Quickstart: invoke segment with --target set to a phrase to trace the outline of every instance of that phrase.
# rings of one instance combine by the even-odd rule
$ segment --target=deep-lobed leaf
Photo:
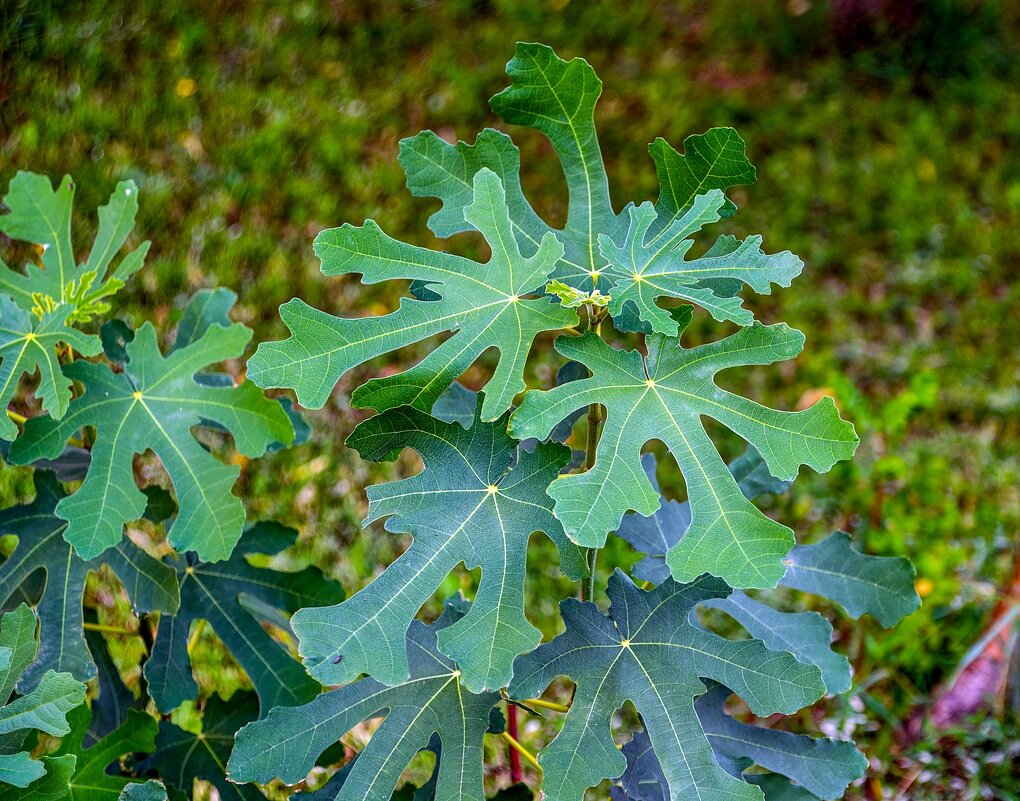
[[[11,696],[23,672],[34,660],[38,646],[35,615],[27,605],[22,604],[0,617],[0,787],[6,800],[9,792],[15,797],[32,797],[26,793],[39,791],[39,797],[48,797],[53,781],[46,775],[50,769],[60,775],[63,764],[33,759],[26,741],[33,732],[41,732],[58,738],[72,731],[68,716],[71,711],[85,702],[86,686],[67,673],[47,671],[30,691],[13,700]],[[21,788],[26,794],[18,793],[10,788]]]
[[[574,698],[561,731],[538,757],[544,771],[543,796],[553,801],[580,801],[588,787],[623,774],[627,762],[614,743],[611,726],[614,713],[630,699],[645,723],[673,799],[696,797],[759,800],[761,793],[721,770],[696,714],[694,699],[706,691],[701,677],[723,682],[741,696],[756,715],[789,714],[815,701],[825,691],[818,668],[798,662],[790,653],[769,651],[759,640],[728,641],[702,628],[691,619],[698,604],[727,595],[731,589],[718,579],[705,576],[686,586],[669,581],[647,592],[640,590],[618,570],[609,579],[610,613],[605,617],[594,604],[567,599],[560,604],[566,632],[515,661],[514,678],[508,690],[512,698],[523,699],[539,695],[557,676],[566,676],[576,683]]]
[[[69,522],[64,537],[83,559],[92,559],[120,541],[124,524],[140,517],[145,508],[146,496],[134,485],[133,456],[150,449],[158,456],[173,483],[180,512],[169,534],[169,542],[179,550],[195,550],[206,562],[227,559],[241,534],[245,515],[240,500],[230,493],[240,467],[224,465],[198,443],[190,428],[208,420],[229,429],[238,450],[247,457],[259,456],[273,441],[288,442],[293,438],[293,428],[284,410],[247,381],[236,387],[205,386],[196,381],[195,374],[211,364],[239,356],[250,338],[250,330],[238,323],[229,327],[213,325],[196,341],[165,356],[160,353],[154,328],[147,322],[125,348],[130,360],[123,372],[115,373],[108,366],[79,361],[65,368],[67,375],[83,383],[85,393],[73,401],[62,420],[32,418],[10,450],[10,459],[19,464],[56,456],[81,427],[94,427],[97,433],[87,476],[78,491],[58,503],[56,514]]]
[[[0,293],[9,294],[22,309],[30,310],[47,297],[55,305],[75,302],[75,292],[92,276],[92,293],[104,287],[112,292],[142,266],[150,244],[146,242],[124,257],[113,271],[107,272],[132,231],[138,208],[138,191],[134,181],[123,181],[117,184],[107,205],[98,209],[99,226],[88,260],[81,264],[76,263],[71,236],[72,210],[75,186],[70,176],[65,176],[56,190],[46,176],[20,170],[11,181],[4,202],[10,212],[0,216],[0,231],[13,239],[31,242],[43,249],[41,266],[29,265],[23,274],[0,262]]]
[[[259,703],[255,695],[250,693],[239,693],[224,702],[215,695],[207,701],[202,711],[202,731],[198,733],[184,730],[169,721],[160,721],[154,752],[139,765],[142,771],[156,770],[167,785],[190,796],[196,780],[207,781],[215,787],[221,801],[259,801],[265,797],[255,786],[230,783],[226,778],[226,766],[234,746],[235,734],[240,728],[258,717]]]
[[[725,236],[700,258],[684,259],[694,243],[690,237],[707,224],[718,221],[728,201],[721,190],[715,189],[696,197],[686,213],[657,234],[651,232],[659,214],[649,201],[629,209],[630,224],[626,235],[618,245],[606,234],[599,234],[599,248],[608,263],[604,273],[608,281],[609,308],[614,317],[622,315],[627,304],[633,304],[639,317],[652,331],[672,336],[678,335],[678,322],[656,302],[663,298],[684,300],[706,308],[717,320],[749,325],[754,321],[753,314],[742,306],[742,299],[732,293],[728,281],[749,286],[760,294],[771,294],[771,283],[786,287],[803,270],[803,262],[789,251],[769,256],[761,250],[761,236],[752,236],[740,243]]]
[[[669,551],[667,559],[674,578],[686,582],[707,571],[736,587],[773,587],[787,570],[782,560],[794,544],[792,531],[762,514],[742,493],[706,432],[700,417],[709,416],[736,432],[759,451],[772,475],[784,480],[793,479],[802,463],[822,472],[854,453],[858,440],[852,425],[842,420],[830,397],[801,412],[776,411],[719,388],[712,380],[718,372],[740,366],[769,364],[798,355],[803,345],[803,334],[783,324],[764,326],[756,324],[719,341],[686,350],[660,335],[647,337],[648,355],[614,349],[594,334],[556,340],[558,352],[587,366],[593,375],[544,392],[529,391],[511,419],[510,428],[514,436],[544,438],[567,414],[591,404],[602,404],[608,412],[592,468],[584,473],[561,477],[548,492],[556,500],[555,513],[570,538],[579,545],[601,547],[629,509],[650,516],[659,507],[659,496],[641,468],[640,450],[650,439],[661,439],[675,456],[687,484],[692,519],[685,536]]]
[[[427,747],[436,733],[443,739],[436,780],[436,798],[483,801],[483,738],[490,725],[490,713],[501,697],[495,692],[474,694],[460,685],[460,669],[437,649],[436,635],[461,616],[457,608],[449,604],[442,618],[430,627],[415,620],[408,630],[406,642],[409,678],[389,687],[370,677],[324,693],[300,708],[276,707],[267,718],[244,727],[238,734],[227,772],[233,780],[266,783],[276,777],[291,785],[305,778],[322,752],[363,720],[385,714],[385,718],[344,778],[335,801],[388,801],[404,769],[418,751]]]
[[[42,409],[55,418],[61,418],[66,411],[71,397],[71,380],[62,373],[57,351],[61,346],[72,348],[83,356],[94,356],[101,350],[101,344],[97,337],[86,334],[66,324],[71,309],[69,305],[62,304],[38,317],[20,307],[8,296],[0,295],[0,408],[6,410],[18,388],[20,378],[26,374],[39,373],[39,385],[36,393],[42,400]],[[19,430],[7,415],[0,416],[0,439],[14,440]]]
[[[697,700],[695,706],[700,724],[712,747],[718,764],[734,778],[757,784],[763,775],[773,776],[780,783],[791,780],[811,798],[841,799],[849,784],[864,774],[868,762],[851,742],[805,736],[737,720],[725,712],[724,705],[731,692],[723,685],[715,685]],[[614,801],[664,801],[670,798],[668,784],[647,732],[639,729],[622,751],[627,761],[627,768],[613,792]],[[776,774],[746,773],[753,765],[770,770]],[[766,801],[770,801],[774,793],[765,792]],[[776,782],[769,780],[765,785],[770,788]]]
[[[498,689],[509,681],[514,657],[535,647],[542,637],[524,615],[524,588],[528,541],[535,531],[545,532],[559,547],[564,571],[575,580],[585,572],[582,554],[565,536],[553,515],[546,489],[569,458],[569,450],[555,443],[541,445],[532,452],[518,452],[518,443],[506,434],[506,417],[491,423],[482,422],[484,401],[479,395],[471,428],[437,419],[410,407],[388,411],[361,424],[347,441],[367,459],[393,458],[405,446],[420,453],[426,468],[417,475],[401,481],[370,487],[368,522],[385,518],[388,531],[413,535],[412,546],[366,588],[337,607],[303,610],[293,620],[307,669],[324,684],[340,684],[366,672],[387,685],[405,681],[409,670],[402,642],[413,617],[459,563],[483,572],[476,597],[468,614],[438,634],[439,650],[459,665],[464,686],[473,691]]]
[[[74,771],[65,786],[65,801],[116,801],[131,783],[145,784],[146,779],[126,776],[110,769],[124,757],[138,753],[151,753],[154,749],[158,726],[156,720],[145,713],[137,710],[130,711],[124,724],[87,749],[83,744],[89,727],[91,713],[87,705],[81,705],[70,714],[71,731],[63,740],[55,753],[57,757],[71,757],[74,761]]]
[[[614,212],[594,122],[594,109],[603,86],[589,64],[579,57],[566,62],[542,44],[519,43],[507,70],[512,85],[491,99],[492,109],[509,123],[535,128],[549,139],[563,167],[569,195],[568,216],[564,229],[553,229],[534,212],[520,188],[520,153],[507,135],[488,128],[479,134],[474,145],[461,142],[451,145],[429,130],[401,142],[400,157],[412,195],[439,198],[444,206],[429,220],[429,228],[444,238],[472,228],[464,213],[473,177],[481,168],[494,171],[505,185],[513,232],[524,255],[531,255],[544,235],[551,231],[565,247],[553,277],[580,291],[589,292],[608,266],[599,244],[599,236],[621,245],[627,232],[629,207],[619,214]],[[652,229],[656,235],[688,210],[697,195],[755,181],[755,171],[745,156],[743,140],[730,128],[717,128],[686,138],[682,155],[659,137],[649,147],[661,188]],[[728,280],[702,285],[709,294],[699,297],[713,304],[727,305],[739,284]],[[736,207],[727,199],[719,210],[720,217],[731,217]],[[636,326],[623,325],[628,331],[644,327],[639,319]]]
[[[855,617],[869,612],[887,627],[916,608],[919,602],[913,583],[914,572],[906,559],[863,556],[851,548],[849,536],[837,531],[818,544],[795,546],[783,561],[788,570],[778,584],[836,600]],[[790,613],[773,607],[736,590],[727,598],[705,603],[714,606],[738,621],[753,637],[763,640],[771,649],[790,651],[802,661],[819,666],[829,693],[841,693],[850,688],[851,676],[848,659],[832,651],[832,625],[815,612]],[[645,556],[634,569],[635,577],[658,584],[670,576],[665,554],[684,537],[690,522],[689,504],[663,499],[660,507],[650,518],[631,513],[625,516],[617,533]],[[777,494],[784,492],[790,483],[773,479],[757,452],[750,448],[729,467],[744,496],[750,498],[766,493]],[[651,484],[659,492],[654,455],[646,454],[641,458]]]
[[[82,603],[88,574],[107,564],[122,583],[135,613],[158,612],[169,614],[176,612],[180,600],[174,571],[146,553],[126,538],[97,558],[83,561],[63,536],[68,523],[56,515],[55,509],[66,495],[50,471],[37,470],[34,475],[36,497],[31,503],[0,510],[0,535],[17,535],[18,543],[14,550],[0,565],[0,605],[6,605],[40,573],[45,576],[40,597],[36,601],[40,622],[40,644],[38,656],[22,676],[18,686],[21,693],[33,689],[48,670],[66,672],[81,682],[96,676],[97,668],[86,644]]]
[[[263,714],[276,705],[293,705],[311,699],[319,690],[319,684],[261,627],[265,612],[277,610],[287,616],[300,609],[338,603],[344,596],[340,584],[325,578],[316,567],[290,573],[252,566],[247,557],[256,554],[274,555],[293,543],[297,532],[275,523],[261,522],[248,528],[228,561],[208,563],[188,553],[175,562],[181,602],[176,615],[161,619],[152,652],[143,669],[151,697],[160,711],[167,713],[199,693],[192,674],[188,645],[190,627],[195,620],[205,620],[249,676],[261,703]]]
[[[261,344],[248,365],[249,376],[262,387],[293,387],[302,406],[321,407],[342,375],[361,363],[442,332],[456,332],[413,368],[397,375],[375,379],[358,388],[352,399],[355,406],[383,410],[407,404],[427,412],[447,388],[489,347],[500,351],[499,363],[486,388],[485,420],[494,420],[510,407],[515,395],[524,390],[523,369],[533,342],[540,333],[567,328],[577,323],[577,314],[554,303],[547,297],[526,297],[542,290],[563,249],[550,233],[531,257],[522,256],[513,236],[503,187],[495,174],[485,168],[474,176],[473,200],[465,212],[471,224],[481,232],[492,248],[492,258],[484,265],[459,256],[408,245],[388,237],[371,220],[359,228],[348,225],[320,233],[314,245],[326,275],[361,273],[366,283],[404,279],[426,284],[428,300],[404,299],[397,311],[381,317],[339,318],[313,309],[297,299],[281,307],[281,315],[293,334],[289,340]]]

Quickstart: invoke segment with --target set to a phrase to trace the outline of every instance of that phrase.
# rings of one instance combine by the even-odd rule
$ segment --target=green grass
[[[261,3],[201,2],[3,2],[0,26],[0,186],[20,167],[78,179],[78,209],[91,215],[119,178],[134,177],[143,191],[138,237],[154,240],[148,267],[122,296],[121,317],[171,324],[183,298],[199,287],[221,284],[240,292],[237,318],[254,327],[257,341],[281,335],[276,306],[295,295],[336,312],[359,313],[393,307],[393,290],[319,277],[310,242],[320,228],[375,218],[391,235],[437,246],[423,224],[435,205],[409,196],[396,160],[398,140],[427,127],[468,141],[493,120],[486,99],[505,85],[503,66],[518,39],[547,41],[564,56],[584,55],[606,84],[597,119],[617,204],[654,195],[654,172],[644,147],[658,134],[673,142],[716,125],[734,125],[745,139],[760,181],[734,194],[741,211],[728,226],[734,234],[764,233],[769,250],[792,249],[808,266],[793,288],[752,302],[764,321],[784,320],[808,333],[807,350],[794,366],[752,374],[747,393],[770,405],[792,407],[808,393],[828,387],[863,436],[857,460],[824,476],[806,475],[771,509],[807,540],[844,527],[870,553],[909,555],[917,566],[925,607],[891,633],[840,618],[836,628],[876,706],[868,714],[901,716],[952,669],[983,627],[1016,547],[1020,515],[1019,286],[1014,277],[1020,258],[1020,121],[1014,11],[945,0],[933,4],[913,37],[882,29],[836,37],[824,3],[669,3],[489,2]],[[297,559],[315,559],[356,590],[404,544],[378,527],[361,532],[365,485],[412,465],[365,466],[341,442],[362,414],[348,409],[347,394],[369,371],[346,377],[304,446],[249,466],[243,487],[253,517],[274,516],[303,530]],[[541,212],[556,221],[565,217],[563,181],[547,144],[526,132],[512,131],[523,151],[525,187]],[[865,724],[849,705],[829,708],[890,771],[879,779],[891,793],[901,778],[890,727]],[[550,633],[559,625],[554,600],[562,590],[541,551],[532,561],[549,579],[529,583],[536,623]],[[8,469],[0,483],[8,497],[26,488]],[[699,318],[695,337],[719,330]],[[602,562],[631,558],[619,545]]]

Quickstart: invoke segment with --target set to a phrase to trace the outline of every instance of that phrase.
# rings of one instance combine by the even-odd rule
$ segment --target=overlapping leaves
[[[710,309],[715,316],[747,324],[752,319],[735,294],[743,279],[758,292],[767,292],[772,281],[786,286],[799,270],[799,260],[787,254],[767,258],[760,250],[760,238],[754,237],[742,243],[725,236],[700,260],[686,263],[681,260],[689,245],[686,218],[701,218],[700,225],[734,214],[735,206],[721,194],[728,187],[754,182],[755,170],[746,158],[742,139],[731,128],[718,128],[686,138],[682,155],[659,137],[649,147],[661,190],[656,203],[614,212],[593,115],[603,85],[584,59],[563,60],[545,45],[520,43],[507,69],[512,85],[491,99],[492,109],[509,123],[532,127],[548,137],[562,165],[569,194],[568,215],[564,229],[553,229],[536,214],[520,188],[520,153],[507,135],[487,128],[472,145],[446,143],[430,130],[401,142],[400,158],[412,194],[440,198],[444,207],[430,219],[430,229],[443,237],[472,228],[464,213],[473,176],[481,169],[491,169],[504,181],[515,235],[523,253],[529,254],[550,230],[564,245],[564,252],[553,277],[586,293],[597,286],[612,298],[618,327],[672,332],[676,329],[663,312],[653,310],[655,296],[684,298]],[[631,257],[616,259],[616,250],[634,244],[663,250],[653,264],[631,264]],[[635,288],[634,273],[659,273],[657,295],[649,282]],[[695,203],[711,204],[713,218],[691,209]],[[628,320],[628,300],[643,313],[640,320]],[[642,237],[633,225],[642,226]]]
[[[158,726],[156,721],[143,711],[129,710],[125,723],[90,747],[85,747],[84,742],[89,726],[91,713],[87,705],[82,705],[70,715],[71,731],[62,741],[53,758],[66,760],[74,767],[64,786],[64,795],[57,797],[71,801],[115,801],[132,784],[146,784],[145,778],[128,777],[118,772],[111,772],[110,768],[126,756],[137,753],[149,753],[154,749]],[[159,788],[148,787],[145,795],[134,798],[153,798],[150,794]]]
[[[407,245],[387,236],[371,220],[359,229],[348,225],[320,233],[314,245],[326,275],[361,273],[367,283],[405,278],[426,285],[428,300],[404,299],[396,312],[380,317],[338,318],[311,308],[297,298],[281,307],[281,315],[293,334],[287,341],[262,344],[249,363],[249,376],[262,387],[292,387],[303,405],[320,408],[343,373],[372,358],[447,331],[457,332],[409,371],[365,383],[353,396],[354,405],[385,409],[407,404],[428,412],[439,397],[487,348],[498,348],[501,358],[487,387],[483,419],[491,421],[508,409],[515,395],[524,389],[523,370],[534,338],[541,332],[563,329],[578,323],[576,313],[553,303],[549,297],[527,298],[543,288],[562,252],[562,247],[550,233],[530,257],[523,257],[513,236],[504,189],[497,176],[486,168],[474,176],[472,201],[465,209],[466,219],[487,238],[493,257],[484,265],[450,254]]]
[[[138,207],[138,191],[133,181],[119,182],[106,206],[100,207],[98,231],[88,259],[80,265],[76,262],[71,239],[71,224],[74,182],[67,176],[55,191],[47,177],[20,171],[12,180],[4,201],[10,213],[0,216],[0,231],[13,238],[33,243],[42,249],[41,265],[29,265],[23,274],[0,262],[0,404],[6,408],[14,394],[21,376],[39,371],[40,379],[38,391],[44,410],[57,419],[65,414],[70,398],[70,380],[61,373],[57,349],[70,348],[85,356],[97,355],[102,345],[97,337],[74,329],[73,325],[109,311],[108,300],[142,264],[149,245],[148,241],[124,257],[111,272],[110,266],[131,233]],[[10,440],[18,434],[15,425],[4,416],[0,421],[0,437]]]
[[[234,745],[235,734],[241,727],[257,718],[259,707],[258,699],[251,693],[235,694],[229,701],[223,701],[215,696],[207,700],[202,711],[202,729],[197,733],[183,729],[169,721],[160,721],[154,752],[139,765],[142,771],[156,770],[167,785],[190,796],[196,780],[203,780],[215,786],[222,801],[259,801],[265,797],[257,788],[249,784],[241,785],[227,781],[225,769]]]
[[[866,767],[866,759],[851,742],[805,736],[740,721],[725,712],[724,705],[731,693],[726,687],[716,684],[695,702],[699,723],[713,749],[716,760],[722,769],[735,778],[755,785],[764,791],[766,801],[770,801],[785,786],[788,792],[794,787],[801,788],[812,798],[836,799],[842,797],[848,785],[862,775]],[[622,750],[628,767],[620,778],[620,786],[612,789],[613,801],[665,801],[671,797],[668,783],[647,731],[639,730]],[[755,765],[775,773],[744,772]]]
[[[513,658],[537,646],[541,635],[524,616],[524,586],[528,540],[535,531],[545,532],[559,545],[564,572],[575,580],[585,572],[581,551],[567,540],[552,513],[546,489],[569,459],[569,450],[555,443],[541,445],[531,452],[518,452],[517,442],[507,435],[505,416],[494,423],[483,423],[485,401],[479,396],[473,424],[468,429],[456,422],[444,422],[410,407],[392,410],[362,423],[347,441],[368,459],[392,458],[405,446],[418,451],[426,466],[420,474],[402,481],[369,487],[369,521],[387,518],[387,530],[413,535],[413,545],[366,588],[337,607],[300,611],[293,620],[308,670],[324,684],[339,684],[366,672],[388,685],[405,680],[409,671],[402,642],[412,618],[458,564],[481,568],[482,577],[470,612],[438,633],[439,650],[459,664],[464,685],[471,690],[498,689],[509,680]]]
[[[587,366],[593,375],[544,392],[529,391],[510,421],[514,436],[544,438],[567,414],[591,404],[602,404],[608,412],[592,470],[561,478],[550,487],[556,514],[570,539],[582,545],[601,547],[629,508],[649,516],[659,507],[659,496],[641,469],[640,450],[649,439],[662,439],[676,458],[687,484],[692,520],[685,536],[666,557],[675,579],[686,582],[707,571],[736,587],[773,587],[786,571],[782,561],[794,543],[792,531],[766,517],[743,496],[705,430],[701,415],[718,420],[757,448],[773,476],[792,480],[803,463],[821,472],[854,453],[858,440],[851,425],[843,421],[829,397],[800,412],[775,411],[717,387],[713,379],[718,372],[738,366],[769,364],[798,355],[804,335],[784,325],[753,325],[717,342],[686,349],[658,334],[647,338],[648,355],[614,349],[590,332],[579,338],[559,338],[556,346],[560,353]]]
[[[787,571],[778,584],[835,600],[854,618],[869,613],[887,628],[916,609],[920,601],[914,588],[914,570],[907,559],[867,556],[854,551],[848,534],[836,532],[817,544],[795,546],[783,561]],[[785,612],[736,590],[726,598],[709,601],[704,605],[718,608],[740,623],[751,635],[764,641],[771,649],[790,651],[803,662],[816,665],[821,671],[829,694],[848,691],[851,680],[849,660],[832,650],[832,625],[822,616],[813,612]],[[671,576],[664,556],[685,536],[691,519],[689,503],[663,499],[660,508],[650,518],[632,513],[625,516],[617,533],[645,556],[634,568],[635,577],[658,584]],[[790,483],[773,479],[759,455],[750,448],[729,467],[742,493],[747,497],[784,492]],[[655,457],[648,453],[641,458],[650,482],[658,492]]]
[[[758,640],[728,641],[700,627],[691,617],[699,604],[728,595],[731,589],[716,578],[702,577],[684,586],[670,580],[647,592],[640,590],[618,570],[609,580],[610,615],[604,616],[594,604],[567,599],[560,604],[566,632],[516,661],[509,695],[521,699],[537,696],[558,676],[567,676],[577,684],[574,698],[559,735],[540,752],[545,797],[559,801],[580,801],[587,788],[624,773],[626,762],[613,741],[611,725],[614,714],[629,699],[643,718],[673,799],[696,797],[759,800],[758,791],[722,771],[696,714],[694,699],[705,692],[702,677],[718,681],[735,691],[757,715],[793,712],[815,701],[825,690],[818,668],[798,662],[790,653],[771,651]]]
[[[35,616],[26,604],[0,617],[0,784],[4,798],[17,792],[10,787],[26,788],[33,793],[47,783],[46,773],[52,768],[59,775],[61,766],[50,761],[33,759],[26,742],[32,733],[38,731],[54,736],[65,736],[72,730],[67,717],[74,708],[84,703],[86,687],[67,673],[46,672],[32,690],[14,700],[10,699],[22,673],[35,659],[37,648]]]
[[[97,669],[85,640],[82,602],[88,573],[107,563],[122,583],[136,613],[160,612],[170,614],[176,612],[180,599],[174,572],[125,538],[98,558],[82,560],[63,536],[68,524],[54,512],[58,504],[66,495],[50,471],[37,470],[34,474],[36,497],[31,503],[0,510],[0,535],[16,535],[19,543],[0,567],[0,605],[6,605],[40,573],[45,576],[40,597],[35,600],[40,621],[40,646],[37,658],[19,680],[19,690],[25,692],[35,687],[45,672],[52,670],[70,673],[76,679],[84,681],[96,675]]]
[[[192,675],[188,644],[192,622],[205,619],[245,671],[257,692],[264,713],[273,706],[298,704],[311,699],[320,687],[284,649],[264,630],[260,622],[272,609],[287,615],[303,608],[334,604],[344,598],[341,585],[325,578],[316,567],[296,572],[285,572],[253,566],[247,558],[255,554],[274,555],[292,544],[297,532],[274,523],[263,522],[249,528],[227,561],[206,563],[190,553],[175,562],[180,591],[181,606],[174,616],[162,617],[151,654],[144,671],[152,699],[160,710],[167,713],[199,693]]]
[[[240,500],[230,493],[240,467],[224,465],[197,442],[190,428],[208,420],[229,430],[240,453],[257,457],[273,442],[290,442],[294,432],[285,411],[248,381],[236,387],[208,386],[195,381],[195,374],[209,365],[240,356],[252,332],[243,325],[211,326],[196,340],[164,357],[159,351],[154,327],[145,323],[125,349],[129,362],[121,373],[103,365],[79,361],[64,369],[69,377],[82,382],[85,394],[73,401],[67,414],[59,421],[48,417],[31,419],[9,453],[12,461],[21,464],[57,456],[81,427],[94,427],[97,431],[88,473],[80,489],[57,505],[56,514],[69,523],[63,535],[83,559],[92,559],[121,540],[123,524],[140,517],[145,508],[146,496],[134,485],[133,456],[150,449],[159,457],[175,489],[179,512],[168,539],[179,550],[193,550],[208,562],[227,558],[241,534],[245,515]]]
[[[443,616],[432,627],[414,620],[407,632],[406,653],[409,676],[393,686],[387,686],[370,677],[324,693],[300,708],[276,708],[265,718],[239,731],[228,768],[232,780],[266,783],[277,777],[290,784],[303,780],[314,765],[317,757],[339,738],[362,721],[385,713],[385,718],[346,775],[335,801],[388,801],[405,767],[419,750],[427,748],[434,735],[441,737],[442,747],[436,778],[436,798],[482,801],[484,797],[482,778],[483,737],[490,726],[490,713],[501,697],[495,692],[472,693],[460,684],[461,670],[438,650],[437,635],[462,617],[459,605],[448,604]]]

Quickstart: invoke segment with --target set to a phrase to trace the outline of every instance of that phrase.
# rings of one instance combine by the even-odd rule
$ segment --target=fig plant
[[[138,188],[124,181],[100,212],[95,243],[79,264],[70,238],[74,183],[21,172],[11,181],[0,231],[36,246],[36,260],[23,271],[0,265],[0,366],[7,461],[34,467],[35,499],[0,511],[0,535],[13,535],[0,564],[0,600],[13,611],[0,628],[0,684],[21,696],[0,711],[0,781],[6,798],[189,798],[203,781],[225,798],[293,797],[481,801],[486,797],[485,760],[498,742],[510,748],[512,782],[497,797],[581,801],[589,791],[616,799],[837,799],[867,765],[852,743],[755,723],[760,716],[789,715],[851,686],[850,663],[832,649],[832,625],[817,612],[787,611],[789,590],[811,593],[890,626],[918,605],[908,562],[859,554],[846,533],[798,546],[791,530],[758,510],[755,497],[785,492],[803,465],[821,472],[852,456],[859,440],[830,397],[798,412],[771,409],[717,385],[716,374],[795,358],[805,336],[782,323],[762,324],[740,294],[789,286],[804,266],[791,252],[767,253],[759,236],[695,245],[702,229],[737,212],[726,191],[756,178],[738,134],[724,127],[685,139],[681,153],[659,138],[649,147],[660,186],[659,198],[615,210],[593,120],[602,84],[583,59],[563,60],[543,44],[519,44],[491,108],[509,124],[531,127],[548,138],[565,175],[569,202],[563,228],[545,223],[522,192],[519,151],[507,134],[489,128],[472,143],[449,144],[429,130],[400,143],[400,159],[412,194],[442,201],[428,225],[441,238],[474,231],[489,248],[486,261],[400,242],[372,222],[322,231],[313,244],[326,276],[359,274],[364,282],[410,282],[397,311],[379,316],[332,315],[294,299],[280,308],[291,337],[259,345],[241,381],[233,378],[252,332],[228,318],[235,296],[225,289],[199,291],[185,306],[173,335],[108,319],[115,292],[143,265],[147,242],[110,267],[132,235]],[[251,459],[304,438],[308,428],[289,400],[265,397],[264,389],[290,389],[308,409],[326,405],[344,373],[437,335],[444,337],[419,363],[358,385],[350,402],[375,412],[345,442],[370,461],[391,460],[410,448],[424,464],[416,475],[368,488],[368,522],[412,539],[406,551],[351,597],[314,567],[288,574],[266,560],[294,543],[296,532],[270,520],[245,525],[244,504],[231,492],[241,470],[229,450]],[[548,642],[528,617],[528,549],[536,532],[552,541],[577,596],[561,600],[563,632]],[[100,622],[104,610],[83,609],[90,574],[124,585],[146,653],[140,674],[128,689],[102,635],[125,633]],[[253,687],[226,702],[194,681],[191,646],[207,624]],[[433,623],[418,619],[423,608],[460,566],[481,572],[471,599],[453,595]],[[662,442],[684,477],[686,502],[662,498],[650,442]],[[748,442],[746,452],[727,466],[702,420],[707,416]],[[598,558],[610,535],[646,554],[630,575]],[[736,332],[701,345],[682,341],[698,309]],[[563,357],[555,386],[537,387],[529,361],[536,347]],[[547,739],[536,757],[518,738],[520,715],[539,716]],[[401,780],[421,751],[431,753],[435,772],[418,788]],[[380,717],[360,754],[343,745],[346,733]],[[459,381],[478,360],[493,370],[476,393]],[[526,783],[518,761],[533,763]]]

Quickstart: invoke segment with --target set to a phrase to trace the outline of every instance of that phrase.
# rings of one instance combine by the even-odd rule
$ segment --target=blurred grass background
[[[256,342],[283,334],[276,307],[295,295],[338,314],[377,313],[396,306],[395,290],[320,277],[310,241],[321,228],[373,218],[395,237],[436,247],[463,247],[433,240],[424,223],[436,204],[411,198],[396,160],[398,140],[426,128],[469,141],[494,120],[486,99],[507,84],[502,70],[516,40],[546,41],[563,56],[589,59],[606,85],[597,118],[616,205],[657,193],[646,144],[659,134],[679,148],[685,135],[732,124],[745,139],[760,180],[732,194],[741,212],[716,232],[763,233],[768,251],[792,249],[808,266],[793,288],[749,303],[767,323],[783,320],[807,333],[807,350],[794,364],[747,374],[739,386],[757,400],[786,409],[819,392],[831,392],[863,437],[858,458],[825,476],[803,475],[789,495],[768,507],[806,542],[844,527],[863,551],[913,558],[924,607],[892,632],[837,616],[839,644],[854,660],[860,693],[821,708],[818,727],[855,736],[872,758],[875,776],[852,793],[872,798],[1020,798],[1016,727],[1008,714],[905,749],[893,728],[952,671],[986,624],[1017,554],[1020,462],[1020,287],[1014,277],[1020,257],[1020,68],[1017,61],[1020,7],[1011,2],[853,0],[769,2],[528,2],[512,0],[305,2],[0,0],[0,187],[19,169],[76,176],[81,243],[94,227],[94,211],[119,179],[133,177],[143,190],[138,236],[154,240],[147,268],[120,297],[119,316],[171,325],[184,298],[201,286],[225,285],[241,295],[235,317],[254,327]],[[348,391],[372,372],[366,368],[346,377],[326,409],[316,414],[309,443],[247,467],[244,489],[252,517],[273,517],[302,529],[300,559],[317,561],[356,591],[404,545],[379,527],[361,532],[365,485],[411,466],[365,466],[341,442],[361,416],[347,407]],[[565,218],[563,180],[549,146],[532,132],[510,130],[521,147],[525,186],[540,211],[553,221]],[[571,591],[539,548],[529,589],[534,622],[551,634],[558,626],[557,600]],[[27,492],[24,474],[6,470],[4,495]],[[554,367],[541,360],[532,380],[547,383]],[[717,336],[719,329],[701,319],[694,336]],[[618,543],[602,563],[632,559]],[[451,577],[448,589],[471,584],[466,575]],[[721,440],[732,457],[740,445]]]

